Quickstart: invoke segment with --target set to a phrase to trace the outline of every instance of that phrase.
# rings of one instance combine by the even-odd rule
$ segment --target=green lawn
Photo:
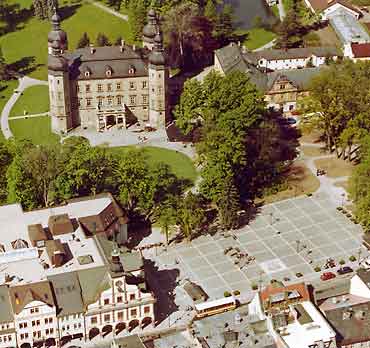
[[[288,10],[292,8],[293,4],[293,0],[281,0],[283,1],[283,5],[286,12],[290,11]]]
[[[24,110],[26,110],[28,114],[32,114],[43,113],[49,111],[49,105],[48,86],[34,86],[25,90],[19,98],[14,106],[11,111],[10,117],[18,116],[22,116],[24,114]]]
[[[35,144],[47,144],[59,142],[59,137],[51,132],[51,128],[50,119],[48,116],[42,116],[33,118],[12,120],[9,121],[10,128],[13,133],[14,137],[19,138],[27,139],[31,140]]]
[[[253,50],[262,46],[266,44],[276,38],[276,34],[274,32],[268,31],[262,28],[254,28],[247,31],[248,37],[244,44],[249,50]]]
[[[275,17],[279,19],[280,18],[279,13],[278,5],[273,5],[271,8],[272,11]]]
[[[194,182],[197,177],[197,173],[195,169],[194,165],[190,158],[183,154],[179,152],[171,150],[161,148],[157,147],[144,147],[127,146],[123,147],[118,147],[108,148],[114,153],[125,153],[130,150],[134,148],[138,148],[143,149],[148,154],[150,163],[154,163],[163,162],[169,165],[177,176],[181,178],[185,178],[190,180]]]
[[[0,44],[7,63],[13,63],[22,59],[23,61],[35,59],[33,65],[38,66],[36,70],[30,73],[30,76],[41,79],[47,80],[47,69],[45,65],[47,61],[47,36],[51,26],[48,21],[41,21],[35,18],[31,18],[18,30],[0,37]],[[71,7],[69,8],[72,15],[62,22],[62,26],[66,31],[68,35],[69,49],[73,50],[85,30],[94,42],[98,32],[104,32],[113,42],[118,36],[122,36],[129,43],[131,36],[128,23],[90,4],[74,4],[75,8]]]

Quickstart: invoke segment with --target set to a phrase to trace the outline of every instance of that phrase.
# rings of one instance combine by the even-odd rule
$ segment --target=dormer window
[[[105,73],[107,77],[111,77],[113,70],[112,72],[112,67],[108,65],[106,65],[105,68]]]
[[[128,71],[130,75],[134,74],[136,70],[134,66],[131,65],[129,68],[129,71]]]

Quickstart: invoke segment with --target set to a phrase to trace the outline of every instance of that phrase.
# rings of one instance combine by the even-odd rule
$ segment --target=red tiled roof
[[[346,1],[344,0],[308,0],[315,11],[320,11],[324,10],[337,3],[340,4],[345,7],[349,8],[349,9],[358,13],[361,14],[361,12]]]
[[[262,302],[263,302],[268,299],[272,295],[277,294],[283,292],[291,291],[295,290],[299,293],[301,297],[299,298],[303,301],[307,301],[311,299],[310,298],[309,292],[305,284],[306,283],[298,283],[296,284],[291,285],[284,287],[275,287],[271,285],[267,286],[260,294]]]
[[[365,58],[370,57],[370,43],[364,43],[360,44],[356,43],[352,43],[351,46],[354,57],[355,58]]]

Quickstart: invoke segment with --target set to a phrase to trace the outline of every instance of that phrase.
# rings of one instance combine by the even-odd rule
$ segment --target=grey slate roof
[[[82,298],[85,306],[96,302],[101,292],[109,288],[108,269],[104,266],[99,267],[88,269],[78,271],[78,277],[81,288],[82,294]]]
[[[347,307],[339,308],[331,310],[325,312],[325,315],[330,324],[334,327],[338,334],[342,345],[355,344],[353,343],[359,342],[370,341],[370,302],[366,302],[368,303],[364,303]],[[346,319],[343,318],[343,313],[351,309],[351,314],[350,318]],[[359,313],[365,315],[360,319]]]
[[[84,307],[81,292],[81,290],[77,274],[76,272],[72,272],[68,273],[64,273],[53,275],[48,277],[53,286],[58,308],[58,316],[65,316],[71,314],[80,313],[84,311]]]
[[[125,46],[122,52],[120,46],[108,46],[104,47],[93,47],[93,54],[90,47],[78,49],[71,53],[67,53],[63,56],[68,59],[72,73],[79,79],[84,80],[107,78],[106,73],[108,66],[112,68],[112,74],[110,78],[121,78],[130,76],[135,77],[140,77],[147,76],[148,72],[146,58],[141,55],[142,50],[133,50],[133,48],[129,46]],[[85,76],[84,71],[90,71],[90,76]],[[130,68],[134,68],[134,74],[129,73]]]
[[[115,339],[114,340],[114,341],[118,347],[125,348],[144,348],[146,347],[140,338],[137,334],[133,334],[135,335],[126,336],[121,338]]]
[[[320,73],[326,67],[316,67],[314,68],[293,69],[285,70],[280,70],[267,73],[267,81],[266,90],[270,90],[274,83],[277,79],[284,76],[296,86],[300,90],[306,90],[312,78]]]
[[[10,300],[9,294],[9,290],[7,285],[1,285],[0,288],[0,323],[3,323],[13,321],[13,313],[12,306]]]
[[[281,70],[265,73],[260,70],[242,55],[240,47],[234,43],[214,51],[225,74],[235,71],[239,71],[247,73],[250,77],[250,81],[255,84],[258,89],[264,92],[269,91],[275,82],[279,77],[284,76],[296,86],[300,90],[304,90],[308,85],[313,76],[317,75],[325,67],[321,67],[297,69]]]
[[[247,52],[243,54],[246,60],[257,64],[258,61],[263,58],[267,60],[282,60],[289,59],[308,58],[314,55],[318,57],[325,57],[342,56],[341,52],[338,48],[329,46],[327,47],[311,47],[286,49],[269,49],[253,52]]]
[[[324,284],[324,283],[319,286],[315,286],[314,291],[314,299],[316,303],[326,299],[329,298],[347,294],[350,292],[350,280],[348,279],[344,279],[340,280],[337,280],[333,283]]]

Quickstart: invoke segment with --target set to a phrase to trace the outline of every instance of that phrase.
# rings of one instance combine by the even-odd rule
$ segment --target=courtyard
[[[144,251],[144,256],[153,260],[160,269],[179,269],[178,278],[180,285],[184,279],[189,279],[202,286],[212,300],[223,297],[225,291],[240,291],[242,295],[257,287],[266,286],[272,280],[283,281],[284,285],[303,281],[313,283],[321,282],[320,275],[324,272],[330,271],[337,274],[336,270],[340,268],[340,260],[355,270],[358,266],[358,260],[368,256],[368,250],[362,246],[362,229],[338,211],[329,198],[323,192],[313,197],[302,196],[263,206],[255,219],[242,229],[222,234],[204,235],[189,242],[185,241],[169,246],[166,251],[149,249]],[[179,291],[179,287],[175,288],[177,305],[190,304],[183,291]],[[246,264],[232,254],[236,249],[238,254],[251,256],[255,260]],[[324,266],[329,258],[334,259],[336,266],[325,270]],[[320,271],[314,270],[320,266]],[[231,248],[231,252],[224,253]],[[141,245],[146,244],[144,239]]]

